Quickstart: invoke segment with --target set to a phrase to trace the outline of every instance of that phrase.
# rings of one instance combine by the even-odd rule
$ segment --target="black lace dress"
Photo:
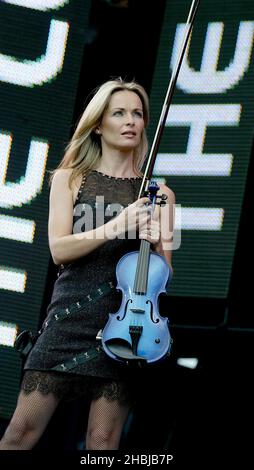
[[[140,241],[136,236],[131,239],[126,238],[110,240],[84,257],[76,261],[62,267],[60,274],[55,283],[52,297],[41,332],[25,363],[24,374],[21,387],[26,394],[34,390],[38,390],[45,394],[52,392],[60,398],[68,400],[73,399],[80,395],[87,394],[92,398],[103,396],[125,402],[132,399],[132,388],[135,382],[134,371],[122,364],[109,358],[102,349],[96,335],[105,326],[109,314],[118,311],[121,301],[121,294],[117,292],[115,288],[111,288],[110,292],[82,306],[82,300],[93,297],[92,293],[103,285],[116,286],[116,278],[115,274],[117,262],[125,253],[139,249]],[[83,180],[74,206],[73,219],[73,233],[90,230],[106,223],[114,217],[125,207],[137,199],[141,181],[141,177],[123,178],[111,177],[95,170]],[[82,307],[72,314],[67,314],[76,303]],[[76,360],[85,355],[85,360],[80,362]],[[64,318],[58,319],[64,312]]]

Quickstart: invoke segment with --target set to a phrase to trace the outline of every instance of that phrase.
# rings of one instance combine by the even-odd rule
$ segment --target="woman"
[[[84,394],[90,397],[91,403],[86,438],[86,449],[118,449],[122,430],[132,402],[132,373],[123,365],[109,358],[100,347],[96,335],[106,324],[109,312],[116,312],[119,307],[119,297],[114,288],[116,284],[115,270],[118,260],[126,253],[139,248],[140,238],[147,239],[155,250],[171,262],[171,250],[163,248],[164,242],[170,240],[169,214],[172,225],[172,209],[174,202],[174,193],[167,187],[161,184],[160,193],[167,193],[169,203],[161,209],[158,205],[152,218],[148,197],[137,199],[142,178],[141,169],[147,150],[147,141],[145,129],[148,123],[148,99],[145,90],[135,82],[126,83],[119,79],[106,82],[97,91],[84,111],[60,165],[53,173],[51,181],[49,220],[49,245],[54,262],[61,267],[55,284],[51,302],[40,334],[25,363],[24,374],[16,410],[0,444],[0,449],[31,449],[41,436],[60,400],[72,399]],[[139,238],[132,237],[137,233]],[[127,232],[131,238],[126,237]]]

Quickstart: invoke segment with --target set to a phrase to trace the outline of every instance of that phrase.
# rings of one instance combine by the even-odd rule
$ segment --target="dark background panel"
[[[191,199],[193,205],[201,202],[200,194],[206,192],[206,202],[220,204],[228,197],[227,203],[230,210],[239,188],[241,200],[227,229],[224,247],[227,252],[226,263],[218,278],[214,277],[220,268],[219,258],[206,272],[205,265],[207,255],[206,244],[216,252],[221,241],[206,234],[202,235],[183,233],[184,245],[173,257],[175,273],[170,296],[161,303],[171,322],[171,332],[174,339],[172,365],[164,379],[164,387],[153,388],[136,412],[126,445],[129,450],[166,446],[187,462],[183,468],[192,463],[204,452],[203,464],[211,463],[212,458],[218,463],[219,451],[225,452],[227,465],[233,454],[234,459],[245,456],[248,445],[247,424],[252,422],[253,411],[251,405],[252,388],[250,384],[253,350],[252,280],[248,269],[253,263],[250,223],[253,211],[253,158],[248,162],[253,152],[251,145],[253,138],[253,113],[251,105],[253,72],[253,59],[249,74],[230,95],[230,101],[226,101],[224,96],[198,96],[198,103],[205,105],[216,99],[216,103],[244,102],[243,133],[232,133],[230,129],[212,128],[207,132],[205,151],[231,152],[232,145],[238,156],[244,154],[244,164],[234,173],[236,183],[235,187],[229,185],[226,196],[222,179],[211,177],[204,178],[170,177],[168,183],[175,190],[178,202],[184,205]],[[83,51],[78,87],[73,87],[74,99],[72,103],[73,117],[62,134],[56,134],[51,120],[47,128],[48,135],[57,140],[57,146],[50,167],[55,166],[90,94],[96,86],[114,75],[129,79],[135,78],[145,86],[151,97],[152,117],[149,137],[151,142],[166,89],[170,52],[177,22],[186,20],[190,1],[160,0],[155,3],[142,0],[129,1],[129,8],[121,8],[113,1],[93,0],[91,4],[88,29],[84,30],[79,26]],[[195,49],[189,54],[194,68],[199,68],[207,21],[227,21],[221,52],[219,65],[223,70],[231,58],[240,19],[254,21],[253,1],[217,2],[201,2],[195,26],[200,22],[203,28],[194,35]],[[87,406],[82,402],[60,409],[38,448],[75,449],[79,438],[84,436]],[[1,389],[0,402],[5,408],[1,416],[10,417],[17,391],[17,376],[20,372],[20,363],[12,348],[1,347],[0,351],[7,387]],[[40,285],[40,308],[27,317],[27,325],[38,325],[44,318],[57,270],[49,259],[46,278]],[[163,145],[169,146],[170,151],[184,151],[188,136],[186,129],[165,129],[165,136],[172,135]],[[199,367],[195,371],[177,366],[176,360],[183,356],[195,356],[199,358]],[[19,123],[5,115],[9,127],[22,125],[28,143],[30,121],[21,115]],[[177,90],[174,99],[175,103],[197,104],[197,97],[184,94]],[[86,0],[71,2],[67,11],[76,21],[76,5],[88,6]],[[24,169],[23,158],[18,169],[8,175],[15,180]],[[199,263],[192,263],[193,250],[203,256]],[[190,272],[194,265],[197,277],[191,282]],[[41,230],[46,234],[46,215],[42,220]],[[42,109],[51,113],[53,108],[45,103]],[[0,435],[9,420],[1,421]],[[169,24],[170,38],[164,34]],[[73,50],[68,55],[71,67]],[[170,16],[165,22],[165,8]],[[208,282],[208,276],[212,277],[212,288]],[[60,119],[66,121],[63,110]],[[198,290],[198,278],[203,289]],[[24,207],[26,218],[30,212]],[[1,246],[1,257],[6,255]],[[23,262],[23,251],[18,259]],[[244,440],[245,450],[240,451]],[[6,407],[7,393],[10,398]],[[63,97],[62,108],[66,105]],[[16,301],[16,311],[20,311]],[[25,95],[21,102],[26,103]]]

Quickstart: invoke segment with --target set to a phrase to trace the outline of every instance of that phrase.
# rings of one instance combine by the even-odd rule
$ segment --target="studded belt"
[[[99,353],[103,351],[101,347],[97,346],[98,347],[91,347],[87,352],[81,353],[72,358],[72,359],[59,364],[49,369],[51,370],[65,372],[75,368],[77,366],[83,364],[92,359],[93,359],[99,355]]]
[[[59,321],[72,316],[79,312],[81,310],[87,305],[91,302],[93,302],[98,299],[110,293],[115,287],[114,281],[109,281],[102,284],[87,295],[80,300],[72,304],[67,308],[61,310],[55,314],[48,320],[47,319],[44,323],[45,328],[54,321]]]
[[[110,293],[115,287],[114,281],[109,281],[102,284],[80,300],[72,304],[67,308],[61,310],[54,315],[49,320],[45,320],[43,327],[46,328],[55,321],[60,321],[72,316],[77,313],[90,303]],[[34,336],[31,331],[27,330],[21,332],[16,339],[14,346],[16,350],[20,353],[22,359],[26,359],[43,330],[43,328],[37,332]],[[99,346],[90,348],[87,352],[82,353],[63,363],[57,365],[48,370],[67,371],[76,367],[77,365],[82,364],[96,357],[103,349]],[[93,339],[100,339],[99,332]]]
[[[110,281],[103,284],[98,288],[94,290],[83,299],[72,304],[68,308],[64,309],[53,316],[51,320],[45,322],[46,328],[52,321],[59,321],[71,316],[77,313],[81,310],[88,304],[98,299],[111,292],[115,287],[114,283]],[[103,351],[99,345],[95,347],[91,347],[88,351],[77,355],[70,360],[66,361],[62,363],[58,364],[50,369],[50,370],[66,372],[73,369],[79,365],[83,364],[98,356],[99,353]]]
[[[60,311],[52,317],[50,321],[46,321],[45,324],[46,328],[52,321],[59,321],[71,316],[77,313],[81,310],[88,304],[98,299],[111,292],[115,287],[114,283],[110,281],[103,284],[98,288],[93,291],[89,294],[83,299],[74,303],[67,308]],[[56,365],[49,369],[56,371],[67,372],[73,369],[79,365],[83,364],[98,356],[103,350],[100,346],[95,346],[97,347],[92,347],[87,351],[77,355],[72,358],[72,359]]]

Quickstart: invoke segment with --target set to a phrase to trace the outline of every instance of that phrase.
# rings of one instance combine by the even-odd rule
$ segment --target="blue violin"
[[[166,286],[172,275],[170,268],[164,257],[151,251],[150,242],[146,240],[141,240],[139,251],[131,252],[123,256],[119,261],[116,268],[117,284],[116,288],[122,292],[122,301],[118,312],[109,314],[109,319],[102,333],[102,344],[105,352],[113,359],[124,362],[132,360],[145,361],[149,363],[161,360],[170,352],[171,344],[171,338],[168,325],[168,318],[160,316],[158,306],[160,293],[166,292]],[[159,197],[163,200],[159,204],[165,203],[166,195],[156,196],[159,187],[155,181],[151,181],[149,188],[149,197],[152,203],[152,210],[154,210],[157,198]]]

